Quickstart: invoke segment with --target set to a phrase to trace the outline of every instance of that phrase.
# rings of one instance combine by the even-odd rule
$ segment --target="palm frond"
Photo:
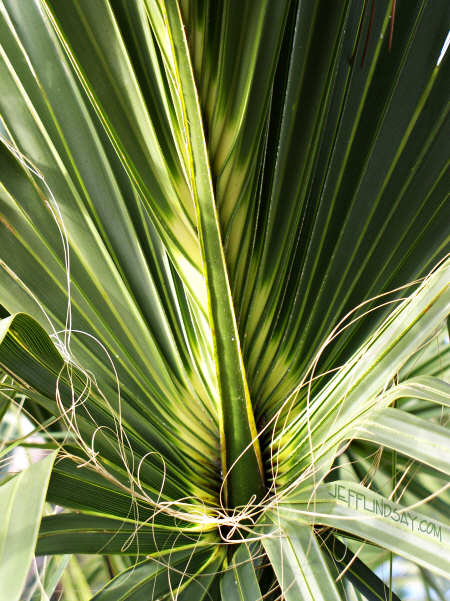
[[[445,534],[448,421],[448,231],[449,57],[442,50],[448,27],[448,4],[440,0],[414,0],[409,3],[367,2],[187,0],[0,0],[0,368],[13,378],[0,407],[0,415],[8,408],[10,395],[24,394],[23,408],[61,451],[40,493],[67,512],[43,518],[36,549],[37,554],[79,553],[130,556],[123,569],[93,599],[291,599],[378,598],[387,592],[353,548],[336,564],[326,541],[351,538],[405,557],[429,573],[445,574],[445,541],[413,527],[421,521]],[[399,520],[375,514],[329,493],[339,487],[389,509]],[[409,530],[400,516],[414,515],[418,511]]]

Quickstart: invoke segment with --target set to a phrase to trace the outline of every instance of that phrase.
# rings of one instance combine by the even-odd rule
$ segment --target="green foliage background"
[[[43,434],[41,445],[59,452],[28,470],[42,470],[41,502],[32,512],[35,534],[13,558],[16,586],[24,581],[32,555],[102,555],[111,578],[92,598],[98,601],[166,599],[278,600],[395,599],[372,569],[395,553],[419,565],[424,586],[437,591],[449,570],[448,493],[450,447],[447,424],[449,399],[448,290],[449,179],[448,56],[441,53],[448,29],[450,7],[442,0],[401,2],[225,0],[2,0],[0,7],[0,234],[0,364],[4,370],[0,416],[18,395],[26,398],[22,408]],[[337,482],[372,499],[397,504],[441,528],[442,539],[365,511],[330,495]],[[56,558],[49,569],[49,591],[63,571],[67,596],[81,566]],[[25,471],[0,487],[3,508],[15,508],[13,491],[34,472]],[[0,552],[10,542],[14,516],[5,510],[0,530]],[[65,511],[41,517],[46,501]]]

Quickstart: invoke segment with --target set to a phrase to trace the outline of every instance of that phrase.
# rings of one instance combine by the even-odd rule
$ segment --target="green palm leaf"
[[[262,596],[255,568],[257,553],[255,553],[254,545],[249,545],[244,542],[234,554],[228,572],[222,577],[220,585],[222,601],[258,601]]]
[[[300,598],[308,601],[337,600],[341,598],[331,575],[326,559],[314,534],[308,526],[303,525],[299,527],[287,522],[278,520],[276,527],[267,537],[262,539],[263,544],[276,573],[282,590],[287,601],[293,601]]]
[[[294,520],[305,523],[310,522],[318,523],[341,530],[373,543],[405,557],[430,570],[446,577],[449,567],[448,554],[449,526],[437,520],[431,520],[426,516],[415,510],[410,510],[358,484],[339,480],[334,483],[321,486],[313,495],[305,496],[302,503],[299,496],[293,495],[291,502],[280,506],[278,510],[282,518]]]
[[[449,290],[448,227],[448,56],[442,50],[448,26],[447,2],[414,0],[408,4],[308,1],[110,0],[0,0],[0,366],[11,380],[0,398],[0,417],[18,393],[47,446],[61,448],[50,477],[46,499],[66,510],[42,519],[37,554],[88,553],[131,558],[93,599],[317,599],[342,599],[348,589],[372,599],[386,592],[358,552],[335,564],[326,541],[348,535],[402,556],[442,575],[446,568],[442,541],[379,515],[372,516],[328,495],[333,486],[347,486],[374,502],[389,504],[400,516],[424,503],[422,519],[446,532],[448,441]],[[11,450],[23,441],[9,441]]]
[[[19,601],[32,559],[38,533],[40,521],[44,507],[46,490],[50,473],[55,457],[53,453],[41,461],[31,466],[0,486],[0,505],[2,512],[2,521],[0,529],[0,573],[2,584],[0,595],[1,600]]]

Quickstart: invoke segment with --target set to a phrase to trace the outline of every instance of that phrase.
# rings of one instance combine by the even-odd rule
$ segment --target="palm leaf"
[[[199,551],[191,550],[175,552],[170,556],[170,562],[148,560],[133,567],[119,575],[102,590],[92,598],[97,601],[137,601],[147,599],[151,596],[157,598],[170,599],[173,590],[179,590],[179,597],[189,599],[189,593],[198,594],[198,589],[193,588],[196,584],[201,586],[202,593],[197,598],[201,599],[211,584],[220,555],[220,551],[210,549],[206,551]],[[208,572],[204,575],[202,583],[202,572]],[[188,597],[184,597],[183,593],[188,593]]]
[[[257,563],[257,553],[253,545],[249,545],[244,542],[234,554],[228,572],[223,575],[220,583],[221,597],[222,601],[259,601],[262,597],[255,568],[255,563]]]
[[[263,544],[276,573],[286,601],[293,601],[297,599],[302,599],[310,601],[339,600],[340,596],[327,564],[326,559],[314,534],[308,526],[303,525],[296,527],[292,523],[278,520],[275,529],[262,539]]]
[[[447,30],[448,6],[444,1],[415,0],[409,4],[340,2],[281,0],[277,2],[186,0],[34,0],[28,3],[0,1],[0,163],[0,367],[13,377],[11,391],[27,396],[23,406],[54,447],[56,435],[66,437],[51,476],[47,499],[74,512],[43,519],[37,552],[131,554],[137,563],[105,585],[95,599],[201,598],[341,598],[345,593],[315,531],[318,525],[337,528],[431,568],[445,570],[436,545],[416,534],[406,540],[401,525],[390,524],[389,534],[377,534],[374,525],[327,498],[327,522],[308,508],[322,502],[323,481],[349,479],[354,487],[370,479],[385,498],[398,492],[397,467],[405,467],[404,499],[414,504],[431,497],[424,514],[445,516],[442,474],[447,473],[448,335],[443,325],[448,315],[448,152],[449,128],[446,90],[450,62],[442,49]],[[307,512],[297,524],[285,507],[294,501]],[[355,558],[355,579],[374,582]],[[374,470],[367,456],[375,451],[379,460]],[[269,522],[270,537],[261,533],[261,525]],[[267,556],[260,558],[259,538]],[[427,446],[413,444],[419,435]]]
[[[2,523],[0,529],[0,573],[2,584],[0,595],[1,600],[17,601],[20,599],[33,556],[34,549],[39,529],[39,524],[44,507],[46,490],[51,469],[55,456],[54,452],[41,461],[31,466],[0,486],[0,506],[2,510]]]
[[[384,601],[390,596],[393,601],[400,601],[397,595],[390,590],[379,577],[358,558],[357,555],[353,554],[347,546],[334,536],[327,536],[325,541],[326,549],[333,563],[337,568],[356,589],[359,590],[368,601]]]
[[[307,496],[295,495],[285,505],[278,508],[281,517],[293,521],[318,523],[338,529],[373,543],[409,559],[438,574],[445,576],[448,572],[448,526],[437,520],[431,520],[421,513],[402,506],[358,484],[339,480],[334,483],[322,486],[311,495]]]

